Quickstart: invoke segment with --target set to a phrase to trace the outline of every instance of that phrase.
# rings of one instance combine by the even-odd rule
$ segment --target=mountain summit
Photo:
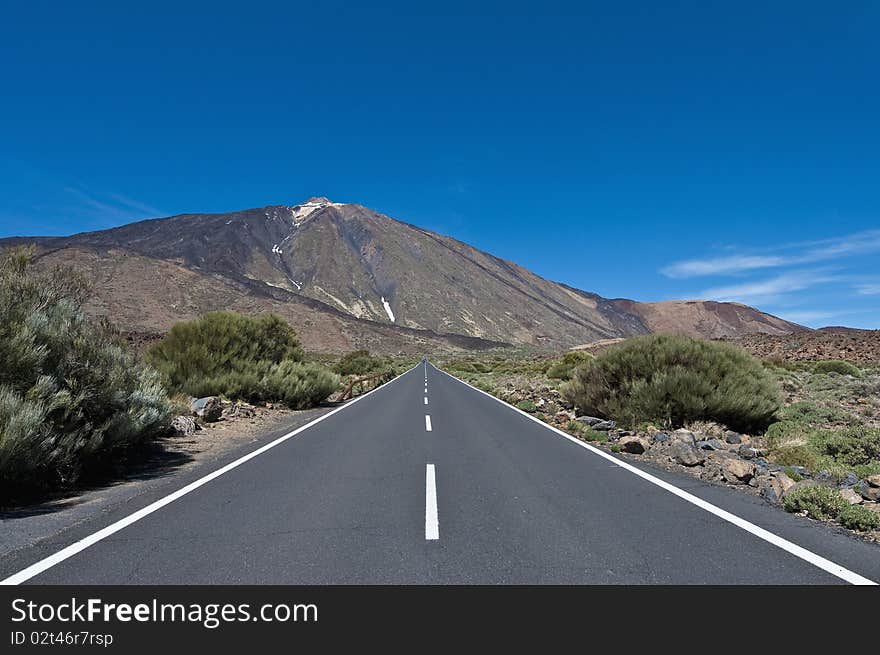
[[[298,205],[264,207],[223,214],[187,214],[138,222],[107,230],[64,237],[6,239],[0,245],[33,241],[45,261],[68,261],[85,268],[94,281],[99,309],[130,330],[165,330],[175,321],[209,309],[248,305],[253,310],[309,306],[308,314],[323,312],[419,333],[464,335],[488,341],[564,348],[592,341],[659,331],[676,331],[704,337],[734,336],[754,332],[782,334],[805,329],[744,305],[703,301],[636,302],[624,299],[609,299],[542,278],[516,264],[476,249],[460,241],[397,220],[357,204],[333,202],[324,197],[313,197]],[[136,295],[156,295],[129,305],[119,302],[120,285]],[[140,278],[146,269],[158,277],[147,284]],[[181,303],[162,302],[176,295]],[[162,307],[149,313],[144,307]],[[193,296],[195,287],[205,290]]]

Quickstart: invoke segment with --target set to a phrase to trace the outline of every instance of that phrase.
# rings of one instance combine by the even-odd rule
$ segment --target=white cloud
[[[93,214],[100,218],[116,220],[135,220],[164,215],[161,211],[120,194],[110,192],[103,194],[98,194],[79,185],[63,187],[65,192],[75,197],[83,207],[89,208]]]
[[[875,295],[880,295],[880,283],[871,283],[865,284],[857,285],[856,290],[856,294],[866,296]]]
[[[728,274],[757,269],[783,266],[787,260],[783,257],[777,256],[754,256],[730,256],[713,259],[684,261],[675,263],[661,270],[664,275],[674,278],[685,278],[711,275]]]
[[[687,278],[701,276],[733,274],[762,269],[793,266],[832,260],[844,257],[880,252],[880,230],[871,230],[841,237],[817,241],[788,244],[770,250],[764,254],[725,255],[721,257],[686,260],[673,263],[660,270],[665,276],[673,278]],[[791,254],[783,254],[792,250],[801,251]]]
[[[700,297],[725,302],[739,302],[745,304],[756,304],[777,301],[785,294],[805,290],[816,285],[834,281],[839,279],[822,272],[808,271],[801,271],[782,275],[768,279],[737,284],[710,288],[703,291]]]

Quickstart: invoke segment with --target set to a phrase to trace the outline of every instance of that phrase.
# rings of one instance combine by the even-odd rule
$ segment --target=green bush
[[[784,507],[788,512],[799,512],[804,511],[812,518],[824,520],[832,520],[837,518],[843,510],[850,506],[836,489],[822,486],[809,486],[792,490],[785,497],[783,501]]]
[[[333,368],[334,371],[342,375],[364,375],[381,367],[385,364],[384,359],[373,357],[368,350],[362,350],[353,351],[343,356],[339,362]]]
[[[778,464],[784,466],[802,466],[812,471],[816,471],[820,468],[822,460],[816,451],[808,445],[802,444],[791,444],[782,446],[773,451],[772,456],[773,461]]]
[[[59,268],[41,273],[32,266],[32,251],[12,250],[0,253],[0,437],[0,496],[10,497],[36,491],[64,487],[114,464],[125,451],[166,431],[172,410],[158,372],[137,362],[107,324],[95,325],[86,319],[81,307],[89,291],[84,281],[69,269]]]
[[[526,412],[533,413],[535,412],[537,408],[534,402],[530,400],[522,400],[515,406],[519,409]]]
[[[271,314],[254,317],[227,312],[211,312],[193,321],[175,325],[165,339],[154,346],[146,357],[165,377],[174,390],[198,397],[217,395],[254,402],[279,401],[296,410],[312,406],[329,396],[339,385],[339,377],[319,365],[302,363],[303,353],[293,328],[280,318]]]
[[[673,428],[681,427],[687,422],[701,420],[713,421],[740,432],[761,431],[770,424],[780,406],[780,393],[774,380],[758,361],[733,345],[699,340],[677,335],[651,335],[631,339],[599,355],[591,362],[575,369],[572,379],[563,389],[564,398],[587,413],[616,419],[624,424],[633,425],[649,422]]]
[[[833,373],[845,375],[850,375],[854,377],[861,377],[862,373],[861,369],[851,363],[840,360],[817,361],[813,366],[814,373]]]
[[[803,424],[811,426],[825,426],[836,423],[845,423],[851,419],[850,415],[838,407],[813,402],[801,401],[787,406],[780,410],[778,417],[780,422],[790,422]]]
[[[798,482],[804,479],[800,473],[789,466],[786,466],[783,470],[784,473],[795,482]]]
[[[567,352],[561,359],[555,361],[546,369],[546,376],[552,379],[569,380],[575,368],[580,365],[593,359],[592,355],[588,353],[580,351]]]
[[[866,508],[859,505],[850,505],[842,510],[838,517],[838,521],[845,527],[853,530],[862,531],[868,531],[880,528],[880,516]]]
[[[832,458],[838,463],[848,466],[867,465],[876,460],[880,460],[880,428],[871,428],[859,426],[833,431],[824,431],[818,434],[816,438],[818,451]]]

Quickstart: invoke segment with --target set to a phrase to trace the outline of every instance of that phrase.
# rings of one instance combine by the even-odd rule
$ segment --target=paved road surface
[[[156,509],[152,505],[133,517],[131,508],[121,509],[38,545],[0,565],[0,576],[14,576],[6,581],[50,584],[118,584],[527,583],[744,583],[821,584],[880,580],[880,549],[832,529],[787,514],[749,495],[647,468],[630,469],[556,433],[429,365],[421,364],[399,378],[195,488]]]

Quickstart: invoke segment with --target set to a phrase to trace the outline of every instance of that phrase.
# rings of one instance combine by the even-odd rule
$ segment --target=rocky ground
[[[844,360],[860,365],[880,364],[880,330],[860,330],[845,328],[827,328],[822,330],[806,331],[782,336],[763,334],[755,334],[745,335],[731,340],[755,356],[761,359],[791,362],[803,361]]]

